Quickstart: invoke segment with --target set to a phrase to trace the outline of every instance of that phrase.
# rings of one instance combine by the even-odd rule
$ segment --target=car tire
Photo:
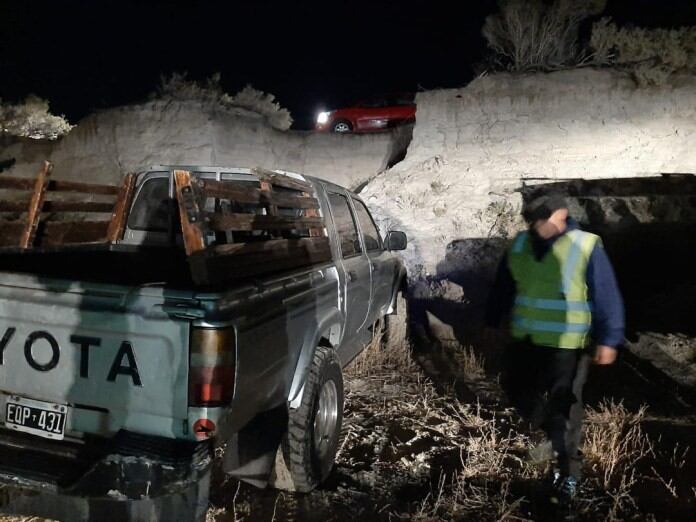
[[[341,430],[343,413],[344,393],[341,365],[333,348],[319,345],[315,352],[304,387],[303,397],[299,408],[289,410],[288,430],[284,436],[276,458],[275,468],[271,477],[270,484],[277,489],[306,493],[311,491],[327,478],[333,467]]]
[[[387,346],[400,346],[409,341],[409,322],[408,305],[404,289],[400,289],[397,293],[395,300],[395,312],[384,316],[385,323],[383,339],[383,343]]]
[[[344,119],[340,119],[333,123],[331,128],[332,132],[344,134],[349,133],[353,131],[353,126],[349,121]]]

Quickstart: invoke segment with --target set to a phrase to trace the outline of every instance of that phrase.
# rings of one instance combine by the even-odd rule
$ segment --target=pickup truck
[[[193,520],[205,517],[214,449],[224,448],[222,468],[228,475],[261,487],[268,485],[304,493],[313,489],[330,474],[338,445],[344,404],[342,370],[370,340],[374,323],[396,310],[397,294],[405,288],[406,274],[401,260],[390,251],[406,248],[406,235],[392,230],[383,240],[364,202],[356,194],[327,181],[291,173],[275,173],[288,181],[309,185],[318,206],[313,222],[329,244],[324,260],[287,269],[270,264],[267,273],[236,277],[235,256],[217,260],[222,282],[202,283],[192,280],[182,229],[185,213],[175,181],[175,167],[161,166],[136,174],[122,237],[105,249],[55,248],[0,256],[0,482],[40,492],[54,509],[63,500],[62,516],[69,520]],[[195,182],[219,185],[228,182],[259,192],[259,181],[251,168],[185,167]],[[40,514],[39,496],[30,496],[9,509]],[[247,226],[245,232],[233,232],[250,246],[260,233]],[[306,231],[284,228],[279,234],[306,242]],[[253,266],[264,263],[263,250],[255,246],[249,258]]]

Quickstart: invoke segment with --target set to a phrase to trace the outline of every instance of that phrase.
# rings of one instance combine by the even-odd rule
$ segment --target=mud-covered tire
[[[309,492],[327,478],[333,468],[335,456],[337,451],[343,416],[344,392],[341,366],[334,349],[320,345],[315,352],[307,378],[300,407],[289,411],[288,430],[284,436],[274,472],[276,479],[271,482],[275,488],[301,492]]]
[[[398,291],[395,302],[395,313],[384,316],[385,322],[383,340],[385,344],[393,346],[407,342],[409,338],[409,326],[408,305],[404,289]]]

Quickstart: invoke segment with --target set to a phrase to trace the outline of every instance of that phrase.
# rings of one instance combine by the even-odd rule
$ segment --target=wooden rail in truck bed
[[[175,171],[174,176],[184,242],[194,281],[202,285],[301,267],[331,260],[330,246],[318,200],[314,197],[312,185],[305,181],[257,168],[252,171],[259,181],[257,188],[247,181],[215,181],[196,178],[186,171]]]
[[[4,197],[0,201],[0,250],[18,252],[30,249],[50,249],[67,245],[101,244],[114,242],[122,238],[127,214],[133,194],[135,175],[127,175],[120,186],[91,184],[50,179],[52,164],[45,161],[36,179],[0,176],[0,189],[4,189]]]
[[[210,285],[238,279],[260,276],[324,262],[331,260],[329,241],[319,203],[309,182],[258,168],[252,171],[258,181],[219,181],[199,178],[184,170],[175,170],[174,177],[181,232],[192,279],[197,285]],[[0,177],[0,253],[29,253],[111,249],[117,251],[134,247],[120,245],[134,194],[136,175],[127,175],[120,186],[79,183],[49,179],[53,165],[46,161],[35,179]]]

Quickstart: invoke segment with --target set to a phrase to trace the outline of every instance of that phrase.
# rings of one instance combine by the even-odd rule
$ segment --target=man
[[[601,365],[613,364],[624,337],[624,315],[622,298],[611,265],[598,236],[580,230],[569,214],[564,198],[553,195],[533,197],[523,210],[523,215],[530,228],[518,234],[500,263],[496,281],[489,299],[486,316],[488,326],[498,328],[504,316],[512,311],[510,325],[513,342],[506,348],[503,359],[503,386],[513,405],[536,427],[542,427],[546,432],[556,457],[553,482],[556,491],[551,501],[567,501],[574,495],[582,472],[581,444],[583,411],[582,394],[590,362]]]

